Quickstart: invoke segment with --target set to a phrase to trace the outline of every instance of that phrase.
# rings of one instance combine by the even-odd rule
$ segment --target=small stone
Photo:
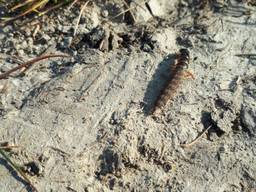
[[[86,24],[86,28],[89,30],[91,30],[99,25],[100,25],[99,17],[98,16],[97,12],[93,9],[91,10],[89,11],[91,12],[87,12],[87,14],[85,16]]]
[[[146,52],[151,52],[152,50],[151,46],[148,44],[146,43],[142,45],[141,49]]]
[[[101,14],[102,16],[106,18],[106,16],[107,18],[109,14],[107,10],[103,10]]]
[[[58,30],[64,33],[69,33],[71,31],[72,27],[71,26],[67,26],[59,25],[58,28]]]
[[[42,39],[43,39],[47,42],[52,38],[50,36],[46,34],[42,34]]]
[[[164,12],[161,6],[160,5],[159,0],[151,0],[148,2],[148,6],[149,6],[151,10],[153,15],[156,16],[160,16],[164,15]]]
[[[8,25],[6,26],[2,29],[3,32],[9,34],[7,35],[12,35],[13,37],[13,33],[8,33],[13,30],[11,25]]]
[[[24,56],[25,54],[24,50],[20,49],[17,51],[19,56]]]

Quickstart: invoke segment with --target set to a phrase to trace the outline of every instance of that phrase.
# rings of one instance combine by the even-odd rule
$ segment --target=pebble
[[[107,10],[103,10],[101,14],[102,16],[106,18],[106,16],[107,18],[109,14]]]
[[[147,2],[149,3],[148,4],[154,16],[160,16],[164,15],[164,12],[161,6],[160,5],[159,0],[151,0]]]

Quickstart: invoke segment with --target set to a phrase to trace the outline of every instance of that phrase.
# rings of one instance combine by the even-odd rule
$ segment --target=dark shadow
[[[31,104],[31,99],[36,97],[39,96],[39,95],[45,87],[47,84],[47,83],[51,82],[49,81],[51,80],[47,81],[43,83],[37,87],[33,88],[28,94],[27,96],[22,99],[22,102],[20,106],[19,107],[20,110],[22,110],[24,106],[33,105],[33,101]]]
[[[11,165],[9,165],[9,164],[5,159],[1,158],[0,159],[0,165],[4,166],[11,174],[16,180],[24,185],[26,190],[29,192],[33,192],[33,190],[28,182],[27,182],[17,174],[16,169],[15,171]]]
[[[209,140],[211,140],[210,135],[212,135],[214,133],[219,137],[221,137],[225,132],[218,126],[217,122],[213,120],[211,113],[211,112],[206,111],[202,111],[201,114],[201,121],[205,129],[208,129],[206,128],[211,127],[208,132],[207,136]]]
[[[4,17],[4,15],[5,17],[8,12],[7,8],[1,4],[0,7],[0,18]]]
[[[122,160],[119,154],[117,153],[112,149],[105,149],[101,155],[100,154],[99,160],[101,161],[100,170],[99,170],[95,172],[96,176],[97,179],[101,180],[102,176],[107,176],[105,175],[111,174],[118,175],[118,171],[119,173],[121,170]]]
[[[171,66],[174,65],[175,61],[176,54],[171,54],[167,56],[167,58],[162,61],[158,66],[152,78],[147,87],[143,100],[144,105],[143,107],[143,111],[145,115],[149,115],[151,112],[158,97],[162,91],[166,86],[171,79],[172,76],[171,71]]]
[[[61,60],[57,60],[59,61],[51,61],[49,67],[51,71],[52,75],[52,78],[56,78],[55,77],[61,76],[71,71],[73,66],[76,63],[72,62],[69,62]]]

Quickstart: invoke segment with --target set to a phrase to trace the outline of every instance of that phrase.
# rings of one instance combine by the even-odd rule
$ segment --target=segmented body
[[[152,112],[154,115],[159,114],[162,110],[173,98],[177,91],[177,90],[179,87],[183,77],[183,70],[188,66],[189,62],[189,51],[186,49],[181,49],[179,52],[179,54],[177,56],[175,65],[172,68],[172,73],[173,75],[170,81],[167,86],[162,92],[157,99],[153,108]]]

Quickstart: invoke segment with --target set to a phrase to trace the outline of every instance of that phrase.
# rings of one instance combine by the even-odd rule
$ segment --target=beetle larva
[[[181,83],[183,76],[183,70],[188,66],[190,57],[189,51],[186,49],[180,49],[179,53],[178,53],[176,58],[176,62],[172,68],[172,73],[173,75],[170,81],[166,87],[162,90],[155,103],[153,106],[152,113],[154,115],[159,114],[162,110],[173,98],[178,88]]]

